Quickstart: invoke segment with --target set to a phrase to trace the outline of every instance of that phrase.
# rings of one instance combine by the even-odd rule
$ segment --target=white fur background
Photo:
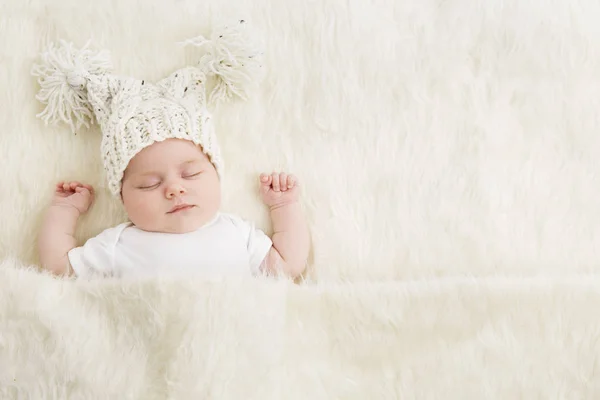
[[[82,2],[73,0],[20,2],[3,0],[0,11],[0,154],[2,158],[0,256],[13,255],[35,263],[35,236],[53,184],[60,179],[78,179],[102,186],[98,130],[83,131],[74,137],[66,127],[45,127],[34,115],[43,108],[34,98],[38,86],[28,72],[45,42],[63,38],[81,45],[90,38],[96,47],[111,50],[116,72],[154,80],[195,60],[196,53],[175,43],[209,30],[214,22],[246,18],[265,41],[267,78],[256,98],[222,108],[217,116],[227,168],[225,209],[258,221],[268,231],[268,219],[255,190],[260,171],[283,170],[294,172],[302,179],[305,203],[314,241],[313,279],[371,280],[467,274],[542,274],[596,270],[600,265],[600,179],[598,174],[600,83],[600,31],[597,24],[600,6],[591,1],[468,1],[328,0],[297,2],[264,0],[180,1],[142,0]],[[119,204],[102,194],[77,233],[82,240],[123,219]]]

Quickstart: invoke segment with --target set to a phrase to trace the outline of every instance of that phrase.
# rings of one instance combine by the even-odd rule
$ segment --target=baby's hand
[[[288,175],[285,173],[273,173],[269,175],[263,173],[260,176],[261,190],[260,190],[262,199],[265,204],[270,207],[277,207],[291,203],[296,202],[299,196],[299,186],[297,178],[293,175]]]
[[[94,200],[94,196],[93,187],[89,185],[76,182],[59,182],[56,186],[55,194],[53,198],[52,205],[74,207],[80,214],[84,214],[90,207]]]

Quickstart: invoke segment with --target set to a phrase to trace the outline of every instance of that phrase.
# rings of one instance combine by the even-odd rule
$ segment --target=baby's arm
[[[70,275],[70,269],[67,253],[72,249],[76,247],[76,242],[74,236],[77,221],[79,217],[79,212],[75,208],[57,205],[51,205],[47,212],[42,228],[38,243],[39,247],[40,260],[42,267],[57,275]]]
[[[303,273],[306,267],[310,248],[310,239],[307,224],[298,200],[299,190],[297,178],[283,174],[261,175],[263,201],[269,206],[271,219],[274,232],[272,238],[273,246],[269,252],[265,261],[267,270],[276,273],[283,273],[288,276],[295,278]]]
[[[273,245],[268,255],[267,266],[270,270],[278,271],[280,270],[285,274],[294,278],[302,274],[305,270],[309,251],[309,236],[306,224],[299,202],[297,201],[292,203],[287,204],[277,207],[272,207],[270,213],[274,232],[272,237]]]
[[[68,252],[76,247],[76,241],[74,237],[74,233],[79,216],[87,211],[93,200],[93,187],[75,182],[61,183],[57,185],[55,194],[52,203],[47,212],[43,222],[38,242],[38,246],[41,266],[56,275],[69,275],[71,270],[68,258]]]

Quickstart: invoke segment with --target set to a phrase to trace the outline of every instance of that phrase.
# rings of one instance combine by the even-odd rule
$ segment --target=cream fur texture
[[[1,1],[0,6],[0,219],[0,335],[0,398],[265,399],[416,399],[599,398],[600,324],[592,311],[600,306],[600,197],[600,113],[600,5],[591,0],[446,0],[350,0],[288,1],[266,0],[135,0],[83,2],[74,0]],[[287,170],[299,176],[314,247],[307,282],[301,287],[282,282],[60,282],[26,267],[37,264],[36,235],[53,187],[58,180],[82,180],[98,188],[97,202],[76,231],[80,242],[125,219],[123,209],[105,189],[98,127],[73,135],[67,126],[47,127],[34,116],[44,108],[34,98],[39,88],[29,71],[46,43],[60,38],[110,51],[116,72],[155,81],[197,60],[198,52],[176,44],[229,20],[246,19],[264,40],[266,80],[251,100],[222,106],[214,113],[225,166],[224,209],[255,221],[269,233],[268,216],[258,197],[258,173]]]
[[[592,314],[600,305],[600,279],[596,277],[495,279],[450,279],[431,282],[329,284],[304,286],[259,281],[106,283],[61,282],[25,269],[17,269],[8,261],[0,266],[0,312],[3,327],[0,339],[0,398],[5,399],[274,399],[529,399],[597,399],[600,395],[598,372],[600,323]]]

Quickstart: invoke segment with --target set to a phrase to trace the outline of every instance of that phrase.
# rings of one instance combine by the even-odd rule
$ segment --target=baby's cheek
[[[126,211],[131,221],[135,224],[145,229],[149,229],[153,228],[158,214],[156,210],[156,201],[146,195],[138,195],[130,198],[128,203],[125,205]]]
[[[126,193],[124,197],[124,204],[126,211],[130,214],[138,214],[144,211],[142,210],[147,207],[147,201],[144,201],[144,196],[139,194],[134,191]]]

